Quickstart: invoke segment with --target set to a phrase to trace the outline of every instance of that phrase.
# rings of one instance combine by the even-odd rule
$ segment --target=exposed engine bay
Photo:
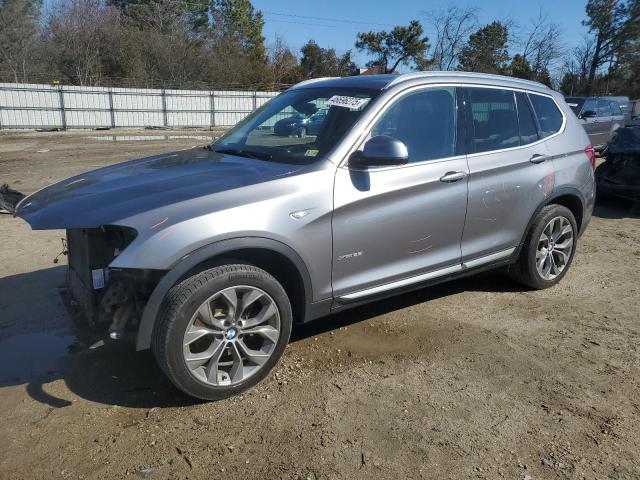
[[[67,230],[68,269],[66,279],[70,305],[77,326],[99,332],[108,332],[111,339],[121,339],[127,331],[136,331],[146,301],[164,272],[155,270],[142,270],[112,269],[107,266],[137,237],[134,229],[116,226],[104,226],[91,229],[73,229]]]

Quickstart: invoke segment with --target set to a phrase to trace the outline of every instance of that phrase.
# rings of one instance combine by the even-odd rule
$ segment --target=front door
[[[423,87],[403,94],[381,113],[371,130],[370,136],[388,135],[402,141],[407,147],[410,156],[408,165],[360,170],[344,165],[337,169],[334,193],[333,238],[333,295],[347,299],[359,299],[422,280],[460,270],[460,242],[464,225],[467,199],[467,162],[458,145],[456,88],[450,87]]]

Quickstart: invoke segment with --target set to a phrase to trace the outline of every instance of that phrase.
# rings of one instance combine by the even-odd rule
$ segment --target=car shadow
[[[74,326],[67,313],[58,291],[64,280],[64,266],[0,278],[0,305],[2,313],[0,324],[0,388],[15,385],[26,385],[26,390],[32,399],[54,408],[64,408],[71,405],[76,397],[104,404],[137,408],[170,407],[192,405],[200,402],[178,391],[162,373],[150,351],[135,352],[132,345],[124,342],[108,342],[97,348],[90,348],[95,338],[80,334]],[[521,291],[521,287],[498,273],[485,273],[414,291],[331,315],[294,328],[291,341],[296,342],[348,325],[353,325],[371,318],[431,300],[457,294],[464,291]],[[57,384],[61,379],[69,392]]]

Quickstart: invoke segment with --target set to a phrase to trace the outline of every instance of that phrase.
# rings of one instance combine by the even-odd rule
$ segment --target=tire
[[[205,400],[219,400],[239,393],[252,387],[262,380],[277,363],[284,351],[289,340],[292,324],[292,313],[289,299],[284,289],[273,276],[254,266],[243,264],[226,264],[205,271],[189,278],[176,285],[167,293],[154,329],[151,348],[160,367],[175,386],[188,395]],[[211,351],[218,352],[202,364],[198,365]],[[235,296],[237,308],[232,307]],[[215,365],[211,361],[217,358]]]
[[[575,254],[578,231],[574,216],[568,208],[555,204],[544,207],[536,216],[517,260],[510,270],[511,276],[520,283],[534,289],[543,289],[551,287],[560,281],[566,274],[570,267]],[[547,243],[547,249],[543,240],[543,232],[549,233],[548,227],[551,221],[556,219],[564,219],[559,221],[563,231],[570,225],[572,238],[571,247],[566,260],[562,260],[567,251],[559,247],[566,242],[568,234],[557,238],[557,242]],[[544,272],[549,265],[549,277],[545,278],[544,274],[539,271],[537,260],[542,261],[542,268]],[[543,251],[549,251],[549,246],[552,246],[550,254],[554,263],[549,260],[549,254],[544,254]],[[557,271],[562,266],[561,271],[553,275],[554,265]],[[561,230],[557,228],[556,232]]]

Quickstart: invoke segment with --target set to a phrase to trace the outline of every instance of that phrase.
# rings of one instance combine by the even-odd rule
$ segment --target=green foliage
[[[590,94],[594,86],[594,80],[599,68],[607,62],[612,63],[613,59],[622,57],[627,49],[632,49],[637,42],[640,35],[640,2],[636,0],[629,0],[625,2],[621,0],[588,0],[585,9],[587,18],[583,23],[595,37],[595,46],[584,90],[586,94]],[[611,70],[608,75],[612,74]]]
[[[212,0],[210,11],[212,22],[211,30],[213,35],[217,35],[228,41],[236,43],[248,54],[256,58],[263,59],[266,53],[262,32],[264,25],[263,13],[255,10],[250,0]]]
[[[374,58],[367,66],[372,67],[378,67],[386,73],[392,73],[401,65],[408,65],[413,63],[416,68],[424,70],[431,62],[427,57],[427,52],[430,46],[428,37],[424,33],[423,27],[419,21],[413,20],[406,26],[397,26],[390,32],[383,31],[377,32],[372,31],[358,33],[355,47],[361,51],[365,51]]]
[[[300,62],[300,69],[302,77],[306,79],[318,77],[337,76],[347,76],[356,74],[358,70],[351,58],[351,51],[347,51],[343,56],[338,56],[335,50],[331,48],[327,49],[320,47],[314,40],[310,40],[301,49],[302,56]]]
[[[507,26],[498,21],[494,22],[483,27],[474,33],[470,35],[468,43],[462,50],[459,57],[460,69],[466,71],[501,74],[507,71],[507,64],[509,57],[507,48],[508,38],[508,31]]]
[[[513,58],[510,65],[508,70],[510,75],[514,77],[525,79],[531,79],[534,77],[534,73],[528,60],[524,56],[520,54],[516,54]]]

